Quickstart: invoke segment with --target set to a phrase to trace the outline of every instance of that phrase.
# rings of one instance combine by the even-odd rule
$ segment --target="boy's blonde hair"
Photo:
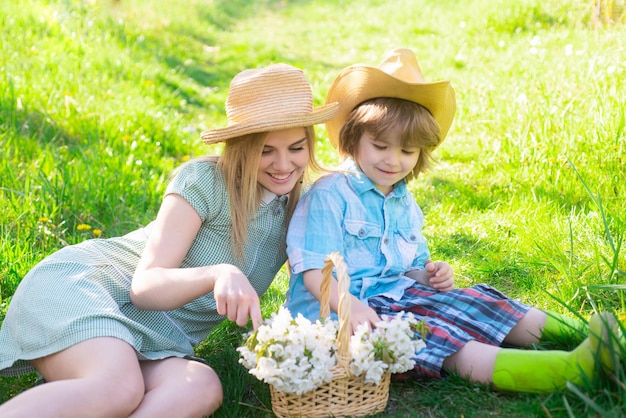
[[[432,152],[441,141],[439,125],[428,110],[420,104],[401,99],[387,97],[371,99],[363,102],[352,111],[340,131],[338,148],[343,157],[348,156],[354,157],[357,155],[359,142],[363,134],[367,132],[375,138],[382,138],[400,134],[402,146],[410,148],[420,148],[420,155],[414,168],[405,179],[410,181],[429,168],[432,162]]]

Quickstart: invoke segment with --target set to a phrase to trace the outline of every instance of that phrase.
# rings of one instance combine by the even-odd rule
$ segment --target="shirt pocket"
[[[398,252],[400,253],[404,269],[408,269],[412,264],[415,258],[421,255],[421,253],[427,253],[426,241],[419,229],[415,228],[398,228],[395,232],[397,238],[396,243],[397,241]]]
[[[345,220],[345,253],[346,261],[349,265],[368,266],[372,266],[377,265],[381,256],[380,251],[380,243],[382,235],[382,227],[376,224],[362,221]]]

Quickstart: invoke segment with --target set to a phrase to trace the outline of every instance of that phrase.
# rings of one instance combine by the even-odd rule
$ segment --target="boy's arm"
[[[373,328],[380,319],[374,310],[362,302],[354,296],[350,294],[351,300],[351,315],[350,319],[351,329],[351,333],[355,332],[357,326],[362,323],[368,323],[369,327]],[[304,283],[308,291],[319,301],[320,299],[320,286],[322,282],[322,274],[321,269],[313,269],[303,272]],[[337,312],[339,303],[338,286],[338,282],[334,279],[330,281],[330,294],[329,303],[331,312]]]
[[[320,286],[323,280],[321,269],[312,269],[303,272],[304,283],[308,291],[319,301],[321,297]],[[337,312],[338,306],[338,286],[336,280],[331,280],[330,285],[330,296],[329,303],[331,312]]]

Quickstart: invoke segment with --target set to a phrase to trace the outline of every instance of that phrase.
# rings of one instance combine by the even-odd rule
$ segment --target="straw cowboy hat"
[[[227,127],[212,129],[202,132],[201,137],[204,142],[211,144],[220,142],[247,134],[310,126],[328,121],[336,115],[338,108],[337,103],[329,103],[323,106],[313,109],[313,99],[311,87],[304,75],[302,70],[286,64],[275,64],[262,68],[245,70],[235,76],[231,82],[226,104],[226,111],[228,122]]]
[[[453,120],[456,108],[455,93],[449,81],[426,82],[414,54],[410,49],[398,48],[389,52],[378,67],[359,64],[348,67],[341,71],[330,88],[326,99],[326,103],[339,102],[339,109],[337,117],[327,122],[326,127],[331,142],[336,148],[339,140],[339,132],[353,109],[366,100],[381,97],[399,98],[417,103],[428,109],[439,125],[441,141],[445,138]]]

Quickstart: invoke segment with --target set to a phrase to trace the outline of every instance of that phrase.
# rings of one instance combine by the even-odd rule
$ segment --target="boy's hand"
[[[448,291],[454,289],[454,275],[451,266],[445,262],[436,262],[428,261],[426,264],[424,269],[426,273],[428,284],[435,289],[442,291]]]
[[[374,328],[376,323],[381,320],[374,310],[353,296],[351,303],[351,319],[350,317],[351,335],[356,331],[357,326],[363,323],[367,323],[370,329]]]

